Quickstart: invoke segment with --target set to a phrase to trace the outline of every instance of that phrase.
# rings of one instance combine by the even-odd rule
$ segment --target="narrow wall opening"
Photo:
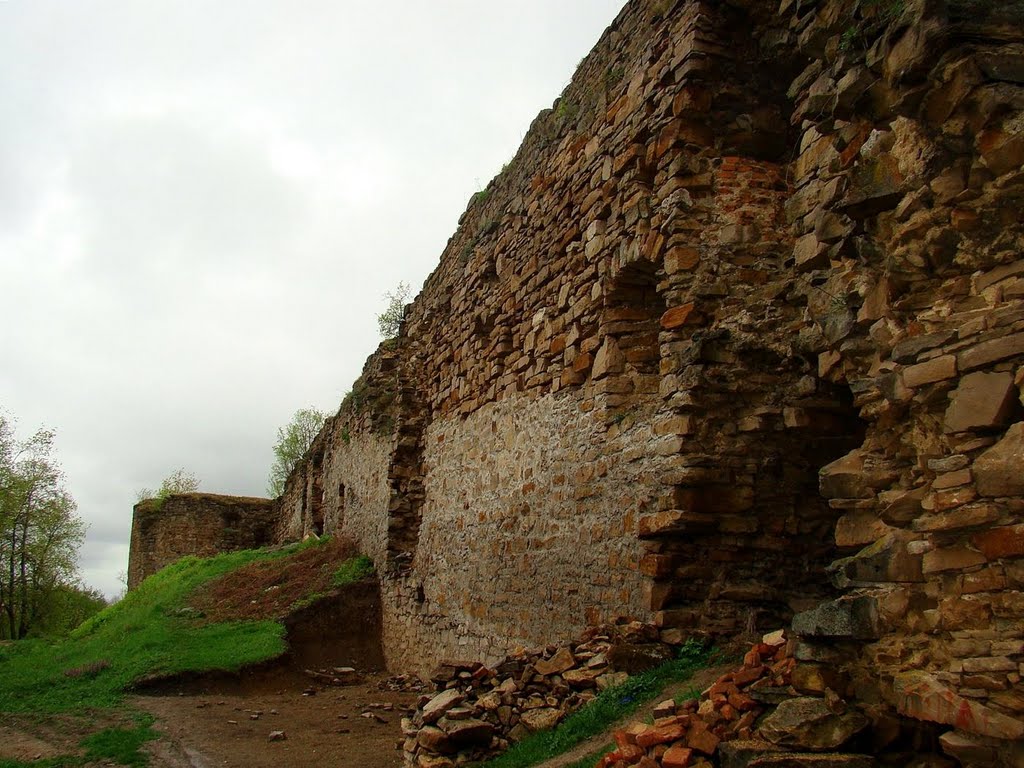
[[[753,406],[732,392],[732,400],[703,395],[717,404],[692,439],[695,446],[662,501],[664,524],[656,530],[644,532],[646,553],[640,567],[650,579],[651,608],[661,626],[728,636],[770,630],[788,624],[794,614],[835,595],[825,569],[836,557],[835,530],[843,509],[835,509],[818,493],[819,469],[862,444],[866,427],[857,416],[849,388],[805,377],[791,380],[793,393],[801,381],[805,394],[778,402]],[[767,364],[778,371],[781,362],[769,354],[763,360],[748,352],[740,368]],[[755,370],[740,371],[739,377],[753,386],[764,374]]]
[[[305,506],[309,513],[308,528],[311,533],[321,537],[324,533],[325,513],[324,505],[323,472],[324,451],[320,450],[313,454],[311,466],[312,470],[309,474],[309,479],[307,489],[307,502]]]
[[[659,321],[666,308],[664,299],[658,291],[658,269],[656,264],[641,259],[620,270],[609,283],[598,334],[605,339],[596,355],[593,372],[597,393],[602,396],[607,419],[614,423],[658,394],[660,383]]]

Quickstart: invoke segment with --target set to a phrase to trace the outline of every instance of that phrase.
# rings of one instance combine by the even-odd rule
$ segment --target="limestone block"
[[[832,581],[839,588],[846,588],[856,583],[871,582],[919,582],[924,581],[921,555],[911,553],[908,549],[908,543],[916,539],[915,535],[905,531],[893,530],[882,538],[850,557],[839,560],[831,564],[828,569]]]
[[[959,487],[967,485],[971,483],[973,479],[973,473],[968,469],[964,468],[951,472],[944,473],[937,476],[932,484],[932,488],[936,490],[945,490]]]
[[[1018,171],[1024,164],[1024,133],[998,129],[992,129],[982,133],[978,140],[978,144],[981,151],[982,159],[995,176],[999,176],[1014,171]]]
[[[671,275],[689,271],[696,267],[700,261],[700,253],[696,248],[681,246],[674,246],[666,252],[664,260],[665,270],[666,274]]]
[[[954,377],[957,372],[956,358],[950,354],[915,365],[909,366],[903,370],[903,383],[910,388],[914,388],[949,379]]]
[[[835,600],[825,602],[813,609],[799,613],[793,618],[792,625],[793,632],[802,637],[820,637],[868,639],[875,639],[880,636],[880,626],[877,602],[871,595],[845,596]]]
[[[594,380],[598,380],[612,374],[620,373],[625,369],[626,359],[615,339],[611,337],[607,337],[594,358],[593,375]]]
[[[827,465],[819,470],[819,486],[822,496],[831,499],[866,499],[875,496],[876,490],[890,485],[899,476],[894,472],[884,468],[872,468],[865,460],[865,456],[858,448],[848,454]]]
[[[1019,524],[994,528],[974,536],[972,542],[988,560],[993,560],[1004,558],[1024,557],[1024,524]]]
[[[991,503],[980,502],[962,506],[936,514],[928,514],[913,521],[912,527],[914,531],[923,532],[943,532],[975,527],[995,522],[1001,516],[1002,512],[998,506]]]
[[[855,510],[845,514],[837,521],[835,533],[836,545],[843,548],[852,547],[860,547],[875,542],[894,529],[877,516],[873,510]]]
[[[961,765],[994,765],[996,761],[996,750],[992,747],[956,731],[949,731],[939,736],[939,742],[944,753],[959,761]]]
[[[829,264],[827,243],[820,242],[816,234],[812,232],[798,239],[794,247],[794,258],[797,269],[801,271],[809,271],[823,268]]]
[[[874,157],[862,160],[855,169],[853,183],[849,192],[838,206],[854,219],[865,218],[893,208],[903,196],[904,177],[895,158],[888,154],[881,154]]]
[[[543,707],[522,712],[521,721],[531,732],[535,733],[541,731],[549,730],[557,725],[562,716],[562,712],[558,709],[550,707]]]
[[[464,700],[464,696],[457,690],[453,689],[449,689],[437,695],[423,707],[423,719],[425,723],[433,723],[437,721],[450,709],[458,705]]]
[[[780,752],[782,748],[768,741],[758,739],[742,740],[738,739],[724,742],[720,745],[719,754],[722,768],[748,768],[752,760],[771,753]]]
[[[443,753],[454,752],[455,750],[447,734],[441,729],[435,726],[428,725],[420,729],[416,736],[417,743],[422,747],[432,752],[439,753]]]
[[[976,459],[972,468],[978,491],[981,495],[994,497],[1024,495],[1024,422],[1018,422],[1010,427],[1002,439]]]
[[[860,754],[818,753],[792,753],[767,755],[753,759],[743,768],[875,768],[878,764],[874,757]]]
[[[984,555],[977,551],[966,546],[961,545],[935,549],[926,553],[923,558],[923,574],[930,574],[947,571],[953,571],[962,570],[983,564],[987,561]]]
[[[1024,83],[1024,45],[1019,43],[1002,46],[995,50],[990,50],[978,53],[975,58],[976,63],[985,75],[990,79],[1021,84]]]
[[[879,501],[884,505],[880,514],[881,519],[892,525],[901,526],[909,523],[920,515],[922,511],[922,502],[927,492],[925,487],[913,490],[884,492],[879,495]]]
[[[952,401],[945,414],[944,431],[948,433],[962,432],[974,429],[987,429],[1005,425],[1018,408],[1017,393],[1012,374],[1008,372],[974,372],[962,377],[957,388],[952,394]]]
[[[550,659],[539,659],[534,666],[538,673],[542,675],[547,676],[560,673],[573,667],[576,663],[574,656],[569,648],[564,647],[559,649]]]
[[[777,709],[761,721],[759,731],[762,737],[779,746],[816,750],[830,750],[840,746],[869,725],[868,718],[851,708],[840,714],[831,711],[823,699],[811,697],[800,697],[783,702]]]
[[[488,745],[494,733],[494,726],[484,721],[473,718],[454,720],[444,718],[437,722],[439,727],[444,731],[454,745],[462,746],[466,745],[479,744]],[[524,721],[527,713],[523,713]]]
[[[819,486],[822,496],[829,498],[867,498],[873,495],[864,482],[864,464],[862,454],[859,450],[855,450],[822,468],[819,472]]]
[[[823,696],[829,688],[833,691],[845,689],[848,682],[847,677],[837,665],[806,663],[796,664],[791,674],[791,683],[798,692],[806,694]]]
[[[934,675],[921,671],[908,671],[897,675],[894,682],[897,709],[901,714],[921,720],[951,725],[959,730],[980,735],[1003,739],[1024,739],[1024,721],[1009,717],[979,703],[960,696],[938,681]]]
[[[961,371],[965,371],[984,366],[1008,358],[1024,354],[1024,333],[1018,333],[980,343],[961,352],[957,356],[958,367]]]
[[[892,359],[901,363],[906,363],[914,361],[920,353],[932,349],[948,342],[955,336],[952,332],[935,332],[937,333],[924,334],[910,337],[900,342],[894,346],[891,355]]]

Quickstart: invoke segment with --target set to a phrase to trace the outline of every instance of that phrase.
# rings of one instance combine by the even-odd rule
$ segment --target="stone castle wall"
[[[127,586],[131,590],[148,576],[186,555],[207,557],[223,552],[256,548],[273,543],[279,515],[278,507],[274,500],[199,493],[173,494],[164,500],[148,499],[134,505]]]
[[[799,636],[797,686],[809,693],[861,698],[882,748],[915,722],[950,751],[1010,762],[1024,733],[1024,524],[1022,366],[1024,359],[1024,235],[1024,15],[1017,5],[975,0],[734,0],[632,0],[604,34],[553,108],[540,113],[511,164],[473,199],[396,339],[384,343],[287,484],[276,536],[338,531],[354,534],[382,573],[385,651],[392,666],[424,670],[442,657],[497,658],[517,644],[542,644],[574,635],[588,623],[618,614],[654,619],[667,634],[734,635],[791,622]]]

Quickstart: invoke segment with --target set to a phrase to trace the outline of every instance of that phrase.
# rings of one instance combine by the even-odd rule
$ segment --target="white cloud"
[[[11,0],[0,7],[0,280],[5,298],[0,304],[0,404],[18,417],[25,431],[42,424],[55,428],[71,491],[91,528],[81,557],[85,579],[110,594],[119,591],[116,574],[125,568],[134,492],[183,465],[199,476],[208,491],[261,494],[276,430],[297,408],[312,404],[332,412],[378,341],[374,317],[383,307],[383,294],[403,279],[417,287],[434,266],[470,195],[489,180],[512,155],[537,112],[551,103],[618,9],[619,0],[530,0],[510,5],[453,0],[395,2],[374,9],[363,3],[314,0],[288,4],[269,0],[148,0],[145,4],[106,0]]]

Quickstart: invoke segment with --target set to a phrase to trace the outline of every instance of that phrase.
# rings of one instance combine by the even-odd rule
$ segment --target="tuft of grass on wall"
[[[340,587],[357,582],[374,574],[374,567],[373,562],[367,555],[359,555],[343,562],[335,572],[332,577],[332,584],[336,587]]]
[[[613,724],[633,713],[639,706],[657,696],[667,685],[686,680],[711,661],[713,653],[694,640],[690,640],[680,650],[679,658],[665,663],[656,668],[629,678],[622,685],[607,689],[578,711],[572,714],[554,729],[530,735],[496,758],[479,765],[479,768],[528,768],[565,752],[585,740],[604,731]],[[577,764],[581,768],[586,768],[589,756]]]
[[[116,706],[132,683],[147,676],[209,670],[233,670],[282,655],[286,649],[284,627],[276,621],[239,621],[204,624],[184,605],[189,594],[210,580],[252,562],[283,557],[304,549],[310,543],[274,550],[250,550],[228,553],[205,559],[186,557],[154,574],[118,602],[87,620],[64,641],[27,640],[0,647],[0,712],[53,713]]]

